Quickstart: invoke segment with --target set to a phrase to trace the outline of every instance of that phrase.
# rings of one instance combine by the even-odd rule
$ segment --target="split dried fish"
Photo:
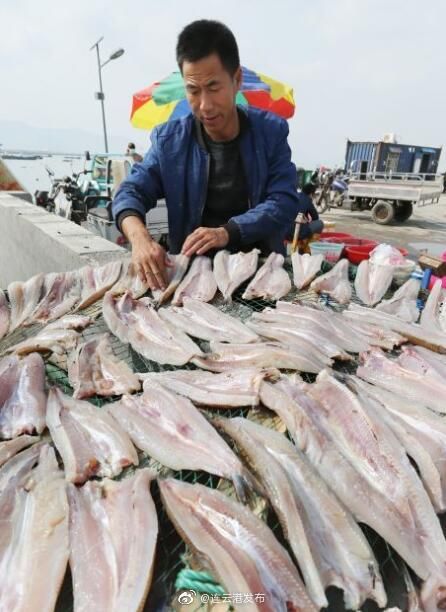
[[[143,469],[118,482],[107,479],[97,482],[88,482],[82,487],[68,486],[68,495],[70,510],[70,565],[73,582],[74,610],[78,612],[137,612],[143,609],[152,578],[156,543],[158,534],[158,522],[156,510],[149,488],[154,475],[149,469]]]
[[[139,374],[144,382],[143,388],[149,390],[154,383],[160,384],[166,388],[186,397],[198,404],[219,408],[246,406],[254,406],[258,404],[260,385],[264,379],[274,379],[280,376],[279,371],[274,368],[267,369],[245,368],[216,374],[197,370],[178,370],[167,372]]]
[[[127,292],[122,297],[118,297],[109,292],[105,296],[103,302],[103,316],[109,328],[121,341],[130,343],[134,350],[138,352],[147,359],[163,364],[184,365],[194,357],[203,354],[198,346],[184,333],[162,319],[149,300],[145,297],[135,301]]]
[[[393,278],[393,266],[374,264],[367,259],[360,262],[357,271],[354,284],[356,293],[360,300],[368,306],[373,306],[379,302],[391,286]]]
[[[297,612],[315,612],[316,608],[312,602],[287,552],[277,541],[269,527],[244,506],[230,499],[222,493],[197,484],[192,485],[172,479],[167,479],[159,482],[163,503],[178,532],[198,554],[200,559],[230,593],[264,593],[264,603],[245,603],[239,608],[251,612],[286,612],[290,610]]]
[[[70,354],[68,361],[68,376],[70,384],[74,390],[73,397],[78,400],[96,395],[107,397],[139,391],[141,386],[139,379],[125,362],[114,355],[108,334],[103,334],[86,342],[78,344],[77,348]]]
[[[104,296],[105,293],[117,283],[121,275],[122,267],[121,261],[113,261],[101,266],[87,266],[80,269],[77,273],[81,287],[81,291],[80,300],[75,308],[78,310],[83,309],[94,303]]]
[[[40,440],[39,436],[22,435],[10,441],[0,442],[0,467],[10,459],[22,450]]]
[[[288,294],[291,290],[291,281],[289,276],[283,267],[284,261],[284,257],[280,254],[272,252],[268,257],[265,262],[256,273],[254,277],[248,285],[242,296],[243,300],[251,300],[256,298],[260,298],[271,301],[275,301]]]
[[[9,334],[22,325],[28,318],[37,306],[40,300],[44,285],[45,275],[41,273],[24,282],[13,282],[8,285],[8,296],[10,303],[10,319]]]
[[[48,401],[47,423],[52,438],[63,460],[66,478],[70,482],[81,484],[92,476],[104,476],[113,477],[119,475],[125,466],[138,465],[139,460],[135,449],[128,435],[109,414],[106,410],[101,409],[86,401],[76,400],[62,393],[56,386],[50,390]]]
[[[420,288],[420,280],[411,278],[399,288],[389,300],[384,300],[374,308],[378,311],[394,315],[406,322],[411,323],[416,322],[419,316],[419,311],[417,305],[417,299]]]
[[[324,258],[322,254],[314,255],[306,254],[300,255],[297,251],[291,255],[291,259],[293,271],[293,278],[295,287],[299,290],[310,284],[320,271]]]
[[[247,498],[250,490],[254,485],[249,473],[243,466],[241,462],[212,426],[191,401],[172,392],[151,381],[141,396],[125,396],[118,402],[110,406],[110,413],[130,436],[136,446],[165,466],[175,470],[201,470],[232,480],[238,495],[244,502]]]
[[[224,297],[225,301],[230,302],[234,291],[245,281],[254,275],[257,269],[259,252],[258,248],[247,253],[241,252],[235,254],[231,254],[226,250],[218,251],[214,258],[214,275],[219,289]]]
[[[206,353],[201,357],[193,359],[196,365],[203,369],[215,372],[222,372],[234,370],[238,368],[274,368],[289,370],[298,370],[303,372],[318,373],[327,365],[317,360],[313,360],[304,347],[299,349],[297,343],[293,346],[288,346],[284,344],[271,342],[259,342],[247,344],[229,344],[210,341],[210,347],[211,353]]]
[[[349,281],[348,272],[349,263],[347,259],[341,259],[330,271],[315,279],[311,284],[310,288],[319,293],[327,293],[334,299],[341,304],[346,304],[350,302],[352,294],[351,286]]]
[[[32,353],[20,361],[16,356],[10,356],[3,358],[0,362],[0,438],[14,438],[22,434],[42,433],[46,426],[46,416],[47,398],[45,388],[45,367],[41,356],[36,353]]]
[[[151,291],[156,305],[159,306],[167,301],[175,292],[186,272],[190,262],[190,258],[182,254],[177,255],[167,255],[172,265],[171,267],[166,267],[166,271],[168,278],[168,286],[163,290],[159,290]]]
[[[58,467],[54,450],[48,444],[40,446],[36,445],[18,455],[5,466],[29,451],[39,450],[38,465],[29,472],[32,462],[28,461],[28,469],[22,467],[22,479],[12,478],[8,507],[2,509],[2,534],[0,538],[0,609],[10,612],[22,612],[30,610],[38,610],[44,612],[53,612],[66,570],[69,553],[68,526],[68,507],[65,482],[62,471]],[[28,470],[28,479],[23,478]]]
[[[441,413],[446,413],[446,381],[434,377],[430,377],[404,368],[396,361],[389,359],[380,349],[374,349],[361,355],[361,364],[357,370],[357,375],[366,381],[393,392],[408,399],[417,401],[422,405]]]
[[[217,290],[217,286],[212,267],[212,261],[209,257],[203,256],[196,256],[193,260],[189,270],[177,288],[172,301],[172,305],[181,306],[185,297],[192,298],[204,302],[208,302],[213,299]]]
[[[446,545],[439,522],[428,497],[402,446],[391,431],[379,418],[370,405],[365,408],[354,394],[322,371],[315,386],[283,380],[274,386],[264,382],[261,392],[262,402],[281,416],[297,445],[305,454],[326,482],[350,510],[358,521],[368,524],[387,540],[420,577],[425,581],[423,591],[426,602],[436,597],[440,608],[445,603],[444,598],[446,559]]]
[[[442,279],[438,279],[430,292],[424,308],[421,313],[420,322],[421,327],[435,331],[446,332],[446,292],[443,288],[442,283]]]
[[[376,560],[366,539],[353,517],[324,482],[305,457],[284,435],[243,418],[224,419],[220,417],[213,422],[234,439],[238,448],[242,449],[254,471],[261,481],[299,564],[307,589],[318,609],[329,606],[324,592],[329,585],[336,586],[344,591],[344,601],[347,609],[357,610],[366,599],[374,599],[381,608],[387,600]]]
[[[191,336],[207,340],[215,340],[223,342],[244,342],[248,343],[258,341],[258,336],[239,320],[223,312],[216,307],[188,297],[184,297],[183,302],[183,307],[171,307],[163,308],[158,311],[161,318],[179,330]]]

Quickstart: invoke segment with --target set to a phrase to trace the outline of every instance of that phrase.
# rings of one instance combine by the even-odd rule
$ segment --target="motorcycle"
[[[345,195],[348,189],[348,177],[342,176],[340,174],[336,173],[332,181],[330,189],[330,204],[337,207],[342,207]]]
[[[51,183],[50,191],[36,191],[34,195],[34,200],[35,204],[44,208],[48,211],[70,220],[80,225],[87,220],[88,211],[92,208],[106,206],[111,201],[111,197],[100,193],[98,185],[90,178],[85,178],[93,171],[85,169],[80,172],[58,179],[50,168],[46,165],[46,170],[49,176]],[[90,160],[88,155],[85,160]]]
[[[317,186],[314,196],[314,204],[320,215],[332,207],[342,207],[348,188],[348,178],[339,171],[334,172],[328,171],[319,172],[317,169],[313,175],[312,180]]]
[[[33,203],[38,206],[43,208],[49,212],[54,212],[54,203],[52,199],[52,195],[57,185],[62,179],[55,179],[55,173],[45,164],[45,169],[48,175],[51,185],[50,191],[44,190],[36,190],[33,195]]]

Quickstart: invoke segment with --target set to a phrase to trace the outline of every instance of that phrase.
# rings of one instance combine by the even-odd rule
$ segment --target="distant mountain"
[[[40,128],[16,121],[0,120],[0,143],[4,150],[17,149],[32,151],[67,152],[82,153],[86,150],[95,151],[103,151],[104,144],[102,135],[78,129],[52,128]],[[116,136],[109,138],[109,150],[118,152],[123,151],[129,138]]]

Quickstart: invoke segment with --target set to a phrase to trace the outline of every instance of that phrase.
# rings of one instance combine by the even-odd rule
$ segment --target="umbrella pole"
[[[295,225],[293,238],[291,250],[292,253],[295,253],[297,249],[298,241],[299,237],[300,229],[304,216],[302,212],[299,212],[296,217],[295,221]]]

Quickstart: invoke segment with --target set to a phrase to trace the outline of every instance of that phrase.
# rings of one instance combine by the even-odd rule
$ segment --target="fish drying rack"
[[[157,485],[153,482],[151,490],[158,513],[159,535],[155,564],[150,594],[142,612],[165,612],[181,609],[175,600],[175,583],[178,573],[185,567],[200,568],[173,527],[162,505]],[[389,598],[388,607],[397,606],[404,610],[405,602],[405,565],[397,553],[378,535],[366,525],[361,526],[377,558]],[[175,471],[166,468],[150,458],[144,452],[139,452],[140,466],[126,468],[118,480],[138,468],[149,467],[157,471],[160,477],[171,476],[190,483],[198,483],[222,490],[231,497],[236,497],[231,483],[207,473],[187,470]],[[274,307],[274,303],[258,299],[246,301],[241,297],[248,283],[244,283],[236,292],[231,303],[225,303],[220,295],[212,303],[222,311],[243,321],[249,318],[253,312],[260,312],[266,307]],[[144,358],[110,333],[112,347],[115,355],[130,365],[135,372],[158,372],[179,369],[173,366],[162,365]],[[283,300],[296,301],[304,305],[323,305],[339,312],[345,309],[326,294],[319,295],[310,289],[297,292],[294,288]],[[281,429],[282,425],[279,419],[262,408],[237,408],[224,411],[225,416],[244,416],[275,429]],[[84,309],[81,313],[92,317],[95,321],[81,333],[81,337],[86,340],[109,331],[102,315],[102,300]],[[69,395],[74,393],[69,383],[64,361],[46,362],[47,380]],[[269,512],[262,499],[256,498],[253,509],[272,529],[278,539],[292,555],[273,510]],[[19,328],[0,342],[0,357],[13,345],[36,334],[45,325],[35,325],[28,328]],[[73,612],[71,577],[68,569],[57,603],[56,612]],[[344,612],[341,591],[331,587],[328,591],[329,612]],[[341,375],[355,373],[358,362],[356,358],[349,362],[336,362],[333,369]],[[100,408],[115,399],[94,397],[89,400]],[[375,612],[379,610],[375,603],[367,601],[362,607],[362,612]],[[207,604],[187,607],[188,612],[206,612],[210,609]],[[303,373],[302,378],[307,382],[314,382],[315,375]],[[361,304],[353,287],[351,303]],[[352,282],[356,273],[356,267],[350,266],[349,275]],[[209,343],[194,339],[206,351]],[[188,364],[181,369],[198,369],[193,365]],[[209,416],[221,411],[203,411]],[[288,263],[285,268],[292,274],[291,268]],[[228,604],[228,611],[234,609]],[[226,439],[233,446],[233,441]]]

